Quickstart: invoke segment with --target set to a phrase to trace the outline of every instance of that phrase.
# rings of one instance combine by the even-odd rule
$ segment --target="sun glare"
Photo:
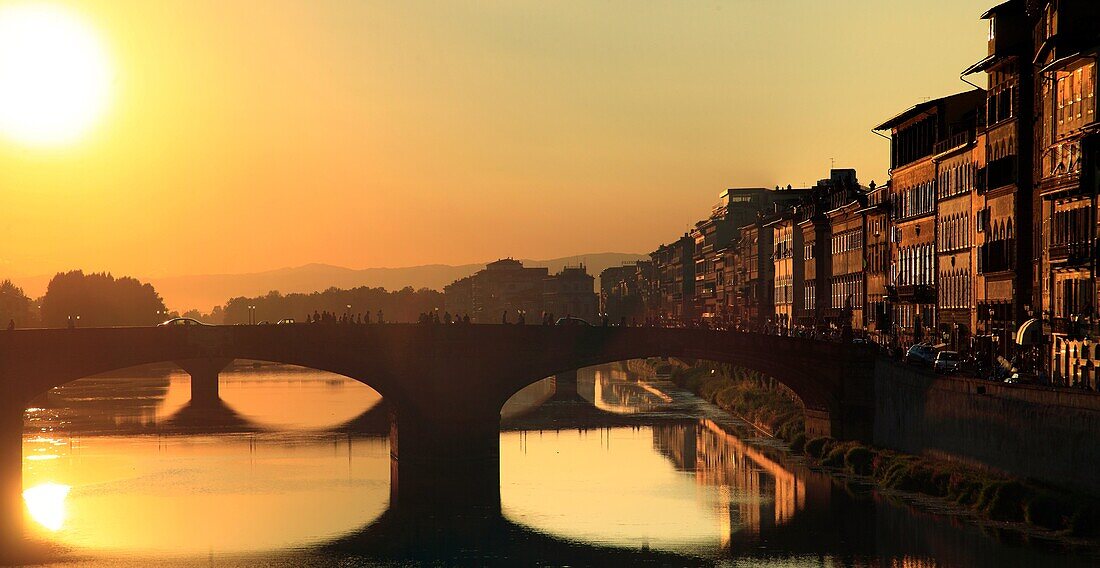
[[[77,140],[92,127],[107,107],[111,84],[111,65],[103,43],[92,28],[71,11],[55,5],[32,3],[0,7],[0,133],[18,143],[33,146],[52,146],[69,144]]]
[[[39,524],[51,531],[57,531],[61,529],[65,520],[65,500],[71,490],[71,486],[52,483],[44,483],[25,490],[23,496],[30,516]]]

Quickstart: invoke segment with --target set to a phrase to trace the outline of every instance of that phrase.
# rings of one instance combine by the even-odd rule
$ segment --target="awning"
[[[1018,329],[1016,335],[1016,343],[1021,346],[1028,345],[1036,345],[1042,343],[1042,325],[1040,320],[1035,317],[1024,322]]]

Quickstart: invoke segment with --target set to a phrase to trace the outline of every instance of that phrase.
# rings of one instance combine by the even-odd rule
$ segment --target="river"
[[[659,380],[639,381],[617,366],[581,370],[576,397],[554,397],[555,385],[549,379],[525,389],[505,405],[500,442],[500,513],[474,519],[464,515],[402,514],[389,508],[390,465],[385,404],[374,390],[343,377],[294,367],[240,364],[222,373],[220,406],[199,409],[190,406],[188,375],[168,368],[149,367],[81,380],[52,391],[28,412],[24,440],[24,487],[32,536],[56,544],[58,566],[247,565],[575,565],[659,564],[663,565],[964,567],[1089,566],[1096,561],[947,512],[931,513],[930,508],[813,470],[747,426]]]

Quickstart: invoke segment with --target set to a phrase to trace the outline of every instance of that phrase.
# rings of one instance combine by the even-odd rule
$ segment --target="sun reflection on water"
[[[54,483],[43,483],[24,490],[23,497],[31,518],[46,529],[56,532],[63,527],[66,516],[65,501],[71,490],[71,486]]]

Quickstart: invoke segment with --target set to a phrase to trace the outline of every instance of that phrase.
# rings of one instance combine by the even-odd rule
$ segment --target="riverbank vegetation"
[[[769,434],[793,444],[804,439],[804,420],[803,407],[794,394],[782,384],[757,372],[724,364],[700,362],[691,367],[674,369],[669,378],[679,386],[752,423]]]
[[[1076,537],[1093,538],[1100,536],[1100,503],[1091,497],[1035,481],[1021,479],[985,471],[955,462],[905,454],[867,446],[856,442],[839,442],[831,438],[819,437],[805,442],[803,450],[807,457],[828,468],[842,469],[851,474],[869,477],[882,487],[945,499],[994,521],[1018,522]]]
[[[1092,539],[1100,537],[1100,501],[1093,496],[1036,481],[1017,478],[946,460],[906,454],[853,442],[840,442],[828,437],[805,438],[803,409],[796,396],[780,383],[756,372],[718,363],[698,362],[694,366],[676,368],[669,377],[677,385],[754,424],[762,430],[789,443],[793,452],[805,454],[809,460],[827,469],[839,470],[848,474],[868,478],[880,487],[944,499],[993,521],[1016,522],[1074,537]]]

